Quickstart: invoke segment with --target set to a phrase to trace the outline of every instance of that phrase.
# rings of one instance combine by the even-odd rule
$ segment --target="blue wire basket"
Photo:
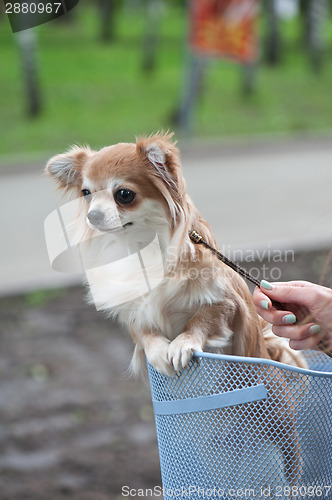
[[[306,370],[267,360],[205,353],[196,353],[188,368],[174,377],[165,377],[148,366],[157,433],[164,499],[184,498],[214,498],[231,500],[235,498],[310,499],[324,498],[332,500],[332,360],[328,356],[308,350],[305,354],[309,366]]]

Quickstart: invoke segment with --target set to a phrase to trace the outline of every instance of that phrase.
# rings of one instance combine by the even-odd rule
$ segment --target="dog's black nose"
[[[88,212],[87,216],[91,224],[96,225],[100,224],[103,221],[104,217],[104,213],[98,210],[93,210],[89,212]]]

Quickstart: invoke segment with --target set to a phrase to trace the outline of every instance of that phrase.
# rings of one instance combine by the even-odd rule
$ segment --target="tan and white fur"
[[[165,272],[161,283],[145,295],[114,307],[109,301],[111,282],[100,273],[91,274],[90,281],[95,291],[94,299],[98,307],[127,327],[136,345],[131,366],[134,372],[139,371],[143,353],[155,369],[167,375],[171,375],[187,366],[194,352],[212,348],[217,351],[241,356],[260,357],[305,367],[303,357],[290,349],[285,341],[274,336],[263,320],[258,317],[250,292],[244,280],[200,245],[195,245],[190,239],[188,233],[194,229],[211,245],[216,246],[216,242],[208,223],[201,217],[187,193],[181,167],[178,149],[172,141],[172,134],[156,134],[137,139],[136,143],[122,143],[94,151],[87,147],[83,148],[75,147],[68,152],[54,157],[47,164],[46,171],[55,178],[60,188],[82,197],[81,214],[81,228],[88,239],[95,234],[112,232],[120,238],[126,237],[127,241],[139,238],[147,230],[154,231],[158,234]],[[120,189],[134,194],[133,200],[126,203],[116,200]],[[89,194],[89,204],[84,199],[82,191]],[[104,196],[111,191],[112,197]]]
[[[163,276],[158,285],[145,294],[114,305],[114,294],[120,293],[124,281],[130,287],[131,273],[123,266],[113,266],[111,275],[103,267],[90,271],[88,277],[95,305],[127,327],[136,345],[131,365],[133,372],[138,373],[145,354],[150,364],[162,374],[171,375],[187,367],[195,351],[212,350],[240,356],[266,358],[305,368],[305,361],[300,354],[290,349],[286,340],[273,335],[269,326],[257,314],[250,291],[243,279],[234,271],[218,260],[204,246],[194,244],[189,237],[189,231],[196,229],[211,246],[216,246],[216,241],[208,224],[200,215],[187,194],[178,151],[170,133],[138,138],[136,143],[122,143],[94,151],[87,147],[83,148],[75,147],[66,153],[55,156],[48,162],[46,170],[57,182],[60,189],[81,198],[78,216],[79,239],[83,237],[88,247],[101,252],[106,248],[98,248],[100,240],[96,235],[111,234],[113,239],[125,240],[128,247],[139,240],[144,248],[146,234],[157,233],[163,262]],[[279,446],[283,454],[286,474],[291,484],[296,484],[301,469],[300,446],[297,436],[294,413],[295,406],[294,397],[282,375],[276,374],[280,383],[280,423],[276,426],[273,418],[263,425],[271,440]]]

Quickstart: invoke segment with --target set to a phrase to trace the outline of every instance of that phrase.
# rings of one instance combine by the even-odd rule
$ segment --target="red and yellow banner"
[[[258,56],[257,17],[258,19],[259,0],[190,0],[190,45],[194,52],[202,55],[223,57],[246,63],[254,62]]]

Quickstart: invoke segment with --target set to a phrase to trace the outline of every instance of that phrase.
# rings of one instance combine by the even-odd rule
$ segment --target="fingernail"
[[[319,325],[315,324],[313,325],[309,328],[310,335],[311,334],[316,334],[316,333],[320,332],[321,328]]]
[[[269,304],[267,300],[262,300],[260,303],[261,307],[266,310],[270,309],[269,308]]]
[[[273,287],[272,286],[268,281],[264,280],[263,279],[260,283],[262,287],[263,288],[267,290],[272,290]]]
[[[290,324],[294,324],[296,321],[296,316],[293,314],[288,314],[284,316],[283,317],[282,319],[283,323]]]

